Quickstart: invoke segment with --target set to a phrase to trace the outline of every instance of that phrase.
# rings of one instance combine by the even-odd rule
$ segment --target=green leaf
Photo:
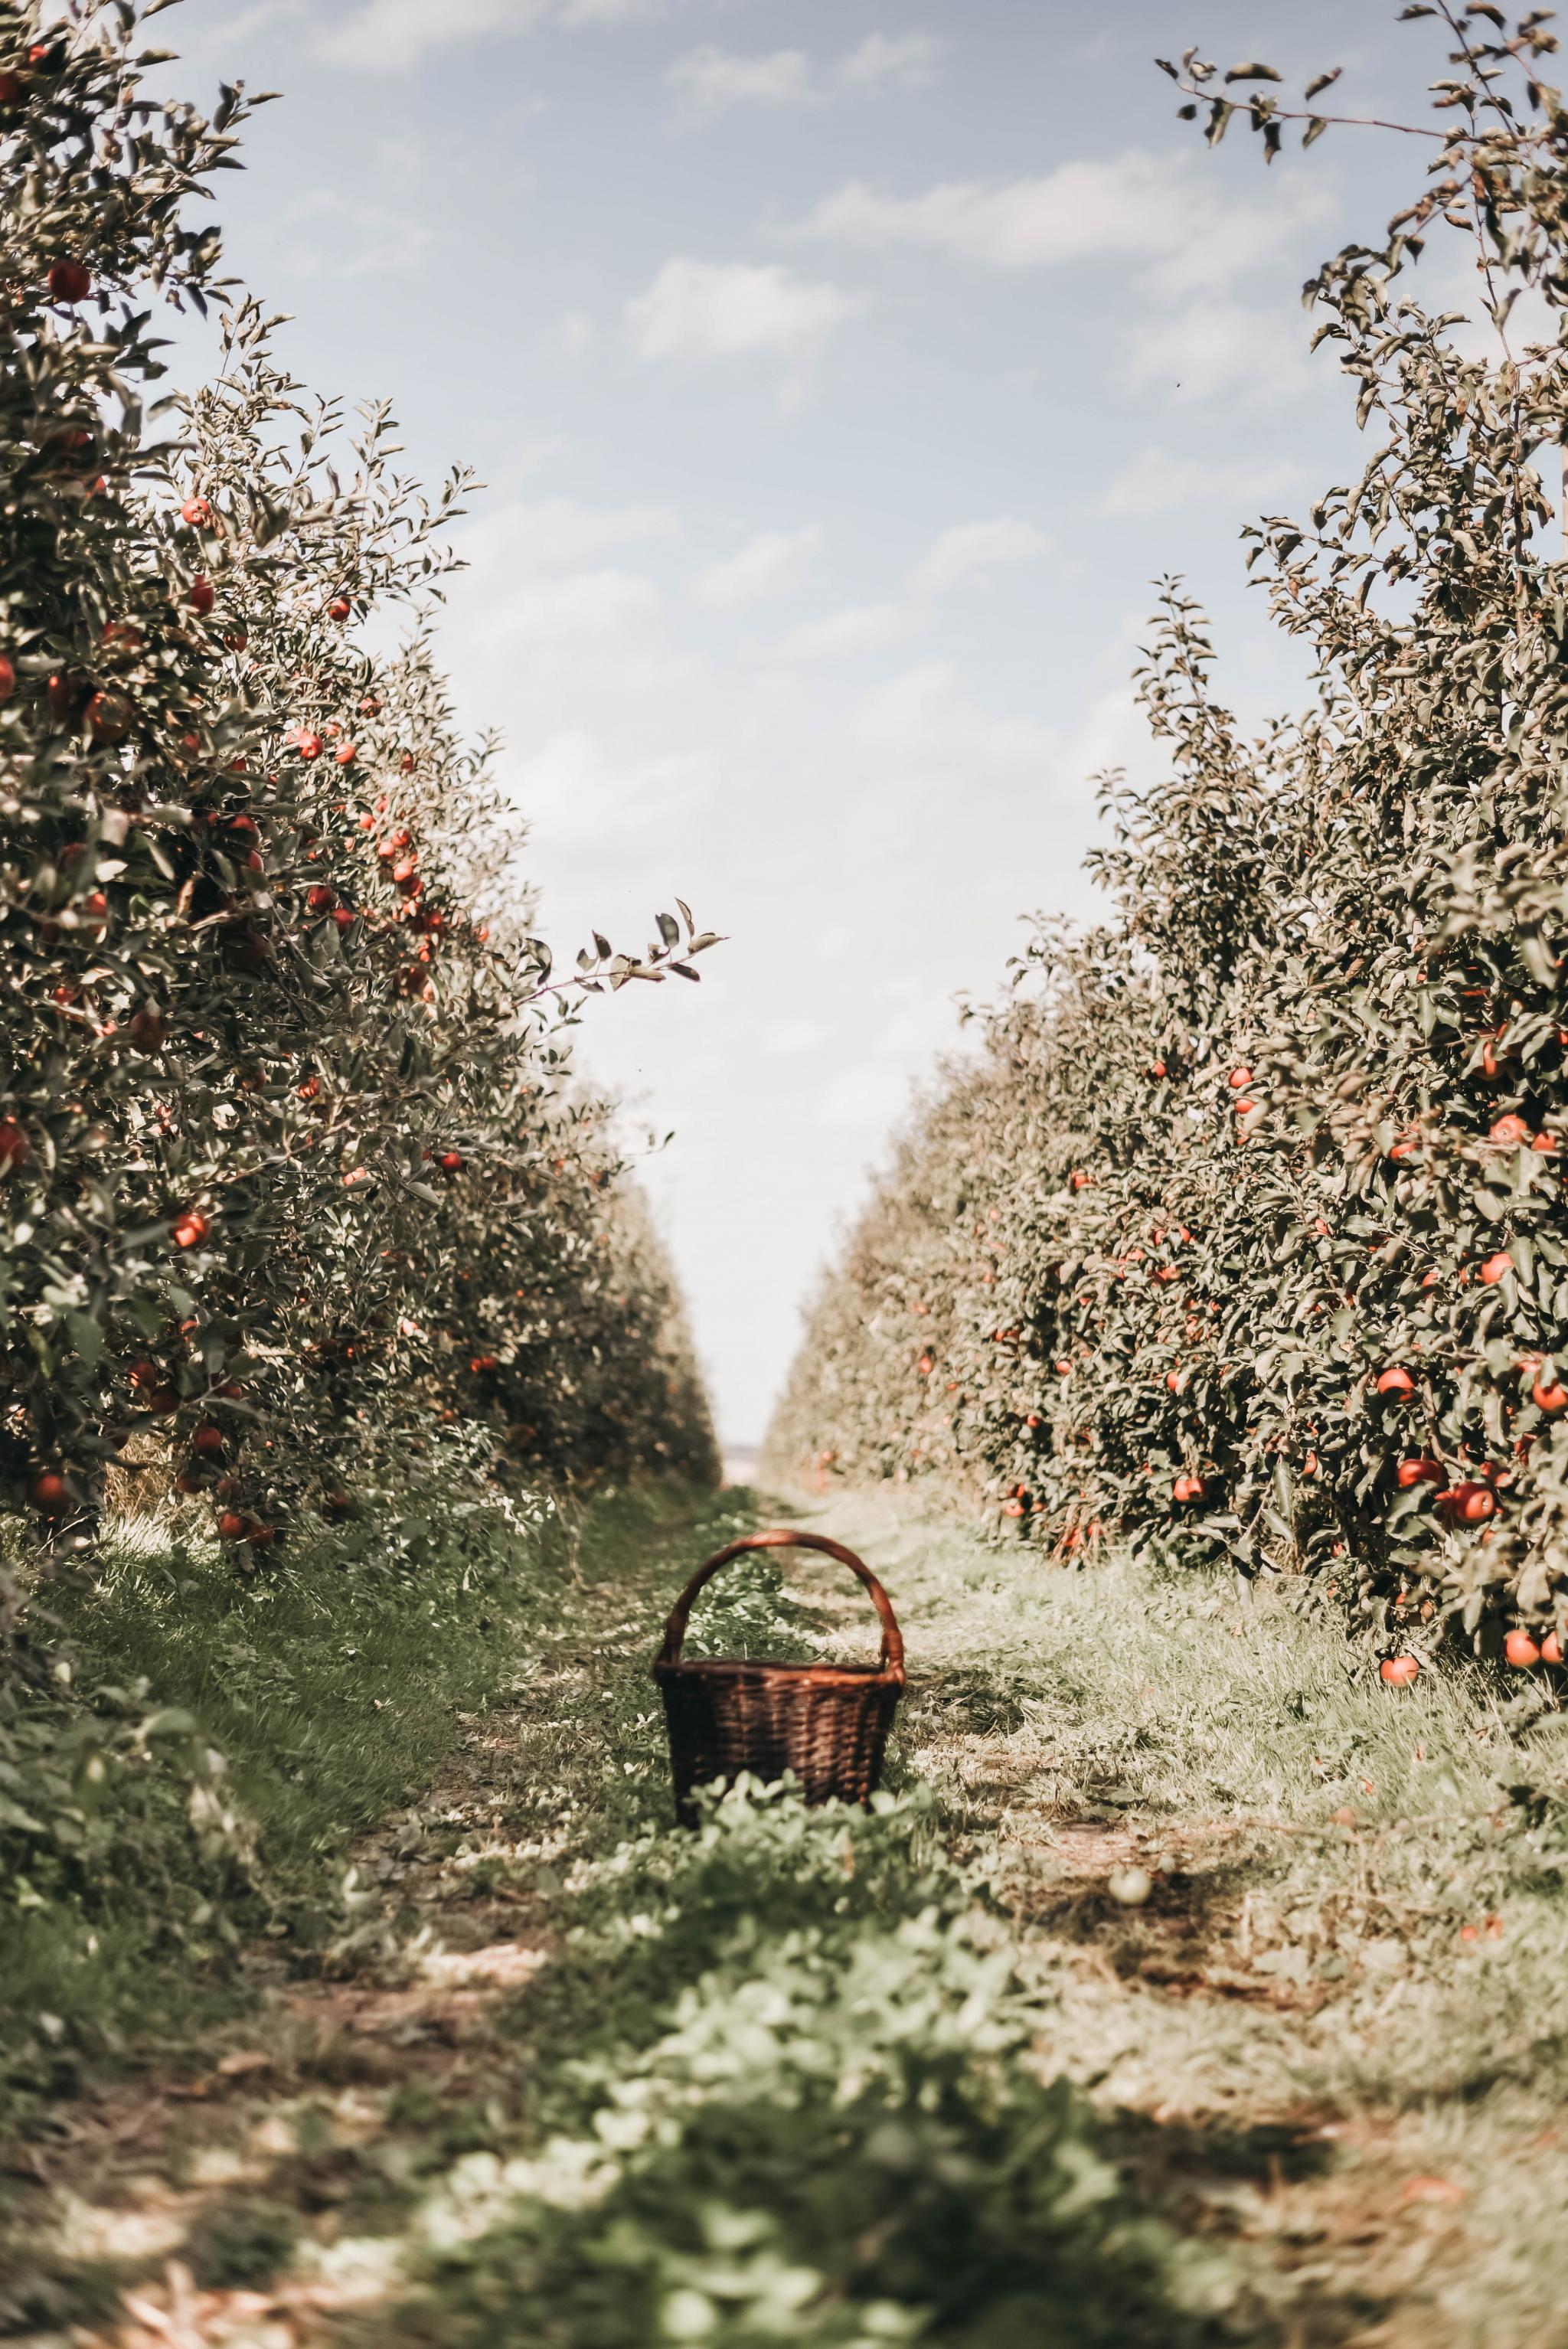
[[[104,1348],[102,1332],[96,1319],[90,1314],[73,1310],[66,1313],[64,1319],[77,1355],[90,1367],[96,1366],[103,1358]]]
[[[144,1740],[163,1736],[191,1736],[197,1733],[199,1726],[196,1717],[187,1710],[178,1707],[164,1707],[150,1715],[140,1723],[140,1734]]]

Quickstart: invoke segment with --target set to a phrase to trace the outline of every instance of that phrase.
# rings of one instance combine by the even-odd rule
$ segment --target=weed
[[[245,2289],[268,2285],[291,2258],[299,2235],[298,2213],[288,2205],[258,2197],[236,2205],[217,2208],[208,2214],[185,2244],[185,2257],[196,2284],[206,2288]]]

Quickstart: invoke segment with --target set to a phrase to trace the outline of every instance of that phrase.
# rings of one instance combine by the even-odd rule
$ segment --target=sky
[[[1418,114],[1441,46],[1368,0],[186,0],[155,27],[184,60],[170,77],[201,102],[221,77],[284,93],[247,134],[246,171],[218,181],[228,259],[270,305],[291,314],[282,352],[315,389],[393,399],[410,467],[434,481],[459,460],[480,475],[439,640],[466,723],[505,733],[500,774],[528,834],[544,935],[570,956],[593,926],[635,948],[677,895],[724,937],[696,986],[640,987],[593,1006],[576,1034],[583,1068],[622,1098],[630,1140],[674,1134],[642,1169],[684,1284],[722,1436],[755,1442],[799,1339],[801,1308],[921,1081],[964,1042],[954,1002],[994,996],[1034,910],[1094,915],[1079,861],[1096,834],[1095,772],[1154,769],[1127,686],[1160,573],[1179,572],[1215,615],[1222,693],[1250,719],[1299,698],[1299,663],[1244,584],[1240,528],[1259,512],[1294,511],[1357,463],[1349,393],[1329,353],[1311,358],[1299,285],[1321,255],[1380,229],[1425,160],[1411,140],[1339,130],[1268,170],[1241,129],[1208,152],[1150,60],[1194,43],[1223,67],[1261,57],[1288,79],[1342,64],[1345,110]]]

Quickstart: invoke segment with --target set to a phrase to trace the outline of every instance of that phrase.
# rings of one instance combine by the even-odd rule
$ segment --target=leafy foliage
[[[522,2328],[532,2341],[617,2348],[696,2339],[736,2349],[789,2341],[863,2349],[897,2340],[1019,2345],[1060,2329],[1082,2343],[1218,2341],[1234,2284],[1221,2256],[1179,2241],[1129,2198],[1084,2099],[1064,2081],[1042,2085],[1028,2060],[1038,2016],[1001,1947],[988,1948],[970,1883],[935,1850],[929,1800],[878,1795],[872,1814],[815,1810],[745,1783],[714,1805],[696,1835],[647,1834],[599,1862],[585,1886],[558,1997],[572,2011],[571,2058],[546,2067],[531,2154],[468,2156],[432,2194],[419,2222],[432,2310],[404,2313],[409,2336],[455,2344]]]
[[[1141,798],[1107,782],[1113,841],[1094,861],[1115,913],[1080,938],[1041,922],[1006,1001],[985,1019],[981,1065],[954,1071],[913,1127],[817,1307],[773,1439],[775,1459],[845,1476],[934,1476],[1064,1554],[1124,1531],[1141,1547],[1230,1557],[1246,1574],[1315,1568],[1357,1581],[1365,1620],[1418,1664],[1449,1625],[1484,1644],[1515,1616],[1540,1638],[1562,1638],[1568,1595],[1568,1251],[1562,1164],[1568,1136],[1568,900],[1565,896],[1568,585],[1537,457],[1568,440],[1568,107],[1539,74],[1554,44],[1539,12],[1491,39],[1497,10],[1416,9],[1449,24],[1456,77],[1438,83],[1431,174],[1379,247],[1348,246],[1305,289],[1377,440],[1361,480],[1249,533],[1276,621],[1312,653],[1318,695],[1302,717],[1247,741],[1211,686],[1213,656],[1201,611],[1169,582],[1139,687],[1171,775]],[[1470,243],[1483,294],[1488,350],[1405,294],[1426,231],[1447,224]],[[1215,78],[1191,52],[1176,76],[1201,97]],[[1261,129],[1275,119],[1266,92],[1249,109]]]
[[[227,166],[252,102],[227,88],[211,117],[143,94],[168,53],[141,47],[136,7],[77,4],[61,18],[31,3],[0,7],[0,913],[6,976],[0,1025],[0,1505],[24,1534],[0,1594],[0,1840],[39,1833],[33,1753],[51,1669],[39,1568],[93,1553],[107,1492],[173,1482],[221,1536],[238,1575],[259,1576],[317,1514],[394,1542],[387,1497],[444,1432],[482,1428],[483,1444],[445,1447],[476,1485],[717,1468],[712,1434],[677,1298],[604,1108],[573,1079],[567,1032],[583,995],[683,975],[715,941],[682,906],[641,955],[596,936],[569,977],[556,978],[517,864],[521,824],[489,780],[490,744],[464,740],[436,665],[430,626],[469,477],[456,472],[432,501],[397,470],[396,423],[383,404],[349,419],[283,370],[259,305],[222,276],[203,182]],[[222,312],[211,378],[189,397],[168,392],[153,304]],[[82,1751],[113,1742],[112,1704]]]

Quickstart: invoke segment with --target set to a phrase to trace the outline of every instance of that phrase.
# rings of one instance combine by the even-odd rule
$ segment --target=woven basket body
[[[822,1537],[775,1528],[746,1537],[720,1552],[696,1574],[672,1613],[653,1674],[662,1692],[668,1731],[677,1817],[690,1824],[694,1789],[749,1772],[767,1784],[792,1771],[808,1804],[840,1800],[864,1804],[879,1784],[886,1740],[905,1680],[902,1637],[883,1588],[853,1553]],[[882,1620],[882,1652],[876,1666],[768,1663],[732,1660],[682,1660],[681,1648],[690,1608],[700,1588],[718,1568],[744,1552],[779,1547],[811,1547],[848,1564],[864,1583]]]

